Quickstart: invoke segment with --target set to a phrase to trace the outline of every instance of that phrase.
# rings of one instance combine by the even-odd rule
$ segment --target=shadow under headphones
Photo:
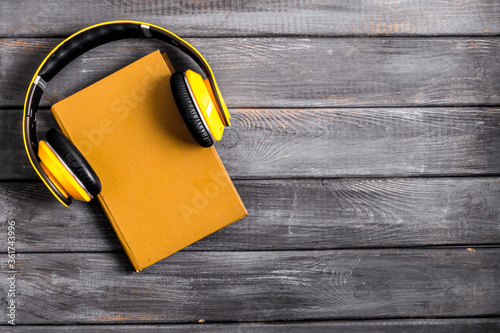
[[[230,116],[209,65],[200,53],[191,45],[166,29],[148,23],[133,21],[113,21],[93,25],[77,32],[66,39],[54,48],[42,62],[31,81],[25,100],[23,119],[23,138],[28,157],[34,169],[51,192],[64,206],[71,205],[71,197],[78,200],[89,201],[101,192],[101,184],[99,178],[87,161],[71,141],[58,129],[52,129],[47,132],[45,139],[38,142],[36,132],[36,117],[42,95],[48,82],[71,61],[89,50],[106,43],[127,38],[154,38],[175,46],[192,58],[200,66],[207,78],[203,79],[201,75],[191,70],[181,73],[174,73],[171,77],[171,90],[180,113],[193,138],[203,147],[211,147],[215,140],[220,140],[225,126],[230,126],[229,120]]]

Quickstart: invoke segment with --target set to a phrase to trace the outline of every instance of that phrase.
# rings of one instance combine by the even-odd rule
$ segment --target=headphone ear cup
[[[61,159],[63,163],[71,172],[79,183],[92,197],[96,197],[101,191],[101,183],[96,173],[95,172],[83,156],[70,140],[59,130],[55,129],[51,129],[46,133],[45,141],[59,158]]]
[[[212,146],[214,142],[202,119],[202,116],[195,105],[196,101],[193,100],[186,84],[183,73],[173,73],[170,82],[173,95],[178,109],[185,123],[194,139],[203,147],[208,147]]]

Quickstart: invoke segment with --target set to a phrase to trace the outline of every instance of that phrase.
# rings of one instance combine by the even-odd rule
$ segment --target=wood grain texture
[[[390,176],[457,175],[500,175],[500,108],[391,108],[387,109],[355,108],[351,109],[232,109],[232,126],[225,131],[222,141],[215,145],[232,179],[267,178]],[[22,123],[21,110],[0,110],[0,158],[2,165],[0,172],[0,180],[15,180],[38,179],[28,162],[20,134]],[[41,112],[38,125],[40,136],[44,135],[48,129],[57,126],[49,112]]]
[[[500,210],[498,206],[500,199],[500,178],[407,178],[403,179],[379,179],[236,181],[235,185],[250,215],[189,247],[187,251],[225,250],[272,250],[380,247],[403,247],[437,245],[500,244]],[[41,183],[0,183],[0,222],[5,233],[7,228],[7,221],[16,221],[17,249],[22,252],[73,251],[123,251],[104,214],[97,204],[74,203],[70,208],[63,208]],[[5,241],[0,248],[4,253],[7,249]]]
[[[18,305],[19,324],[138,323],[198,322],[201,318],[208,322],[239,320],[243,321],[380,318],[483,316],[498,316],[500,312],[500,248],[495,249],[398,250],[243,252],[180,252],[138,274],[127,271],[128,260],[123,253],[22,254],[17,258],[16,301]],[[1,306],[1,323],[6,324],[6,306]],[[8,282],[4,277],[0,282],[1,290],[6,290]],[[5,267],[7,258],[2,256],[0,263]]]
[[[42,6],[35,0],[22,1],[0,1],[0,33],[4,36],[29,36],[34,37],[49,36],[65,36],[89,25],[109,20],[124,19],[142,20],[164,26],[181,35],[206,37],[219,36],[305,35],[328,36],[359,36],[458,35],[488,35],[500,33],[500,4],[494,0],[470,1],[442,1],[434,0],[402,1],[381,0],[377,1],[359,0],[339,0],[334,2],[326,0],[277,1],[273,0],[246,1],[236,0],[223,1],[219,0],[199,1],[180,0],[174,1],[161,0],[149,1],[141,1],[93,0],[89,1],[67,0],[63,2],[55,0],[45,0]]]
[[[500,332],[500,102],[500,2],[495,0],[468,1],[416,0],[302,0],[286,2],[273,0],[141,1],[122,0],[0,1],[0,221],[0,252],[6,253],[7,221],[16,221],[17,280],[16,286],[17,332],[325,332]],[[68,209],[61,207],[34,175],[25,156],[20,133],[20,112],[29,80],[45,55],[63,38],[88,25],[112,19],[137,19],[165,26],[194,44],[211,64],[233,116],[233,124],[217,147],[251,215],[136,275],[98,204],[77,203]],[[113,43],[92,51],[70,64],[49,87],[45,107],[164,45],[140,41]],[[0,272],[0,331],[12,331],[6,322],[8,279]],[[178,71],[195,67],[176,49],[166,48]],[[40,122],[41,133],[56,125],[45,111]],[[0,265],[7,268],[7,256],[2,255]]]
[[[145,332],[149,333],[162,332],[182,332],[229,333],[239,332],[254,333],[302,333],[306,331],[311,333],[328,332],[357,333],[398,333],[405,332],[428,333],[498,333],[500,329],[500,318],[471,318],[469,319],[448,319],[388,320],[340,321],[326,321],[316,322],[312,321],[289,323],[248,323],[214,324],[216,323],[145,325],[90,325],[80,326],[56,325],[38,326],[24,325],[16,328],[16,332],[35,333],[57,333],[61,332],[78,333],[90,333],[97,332],[101,333],[114,332]]]
[[[228,106],[233,107],[345,107],[422,106],[496,106],[500,104],[500,38],[313,38],[211,38],[207,39],[188,39],[206,58],[212,67]],[[168,54],[178,70],[196,67],[178,51],[164,45],[142,40],[130,40],[105,45],[89,52],[64,69],[56,79],[49,84],[45,105],[49,105],[64,97],[69,95],[139,58],[155,48],[169,48]],[[61,39],[19,39],[3,38],[0,42],[0,107],[23,106],[27,86],[39,63]]]

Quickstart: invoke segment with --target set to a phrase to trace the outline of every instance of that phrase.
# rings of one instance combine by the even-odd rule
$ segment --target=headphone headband
[[[161,40],[177,47],[195,61],[207,77],[218,107],[217,110],[225,126],[229,126],[229,114],[209,65],[200,53],[186,41],[167,30],[158,26],[138,21],[113,21],[102,23],[88,27],[77,32],[66,39],[56,46],[42,62],[35,74],[31,82],[25,99],[23,121],[23,135],[25,147],[32,166],[51,192],[66,206],[70,204],[70,199],[65,198],[50,180],[40,165],[36,153],[38,144],[36,134],[36,116],[41,98],[48,82],[61,70],[74,59],[97,46],[110,42],[128,38],[152,38]]]

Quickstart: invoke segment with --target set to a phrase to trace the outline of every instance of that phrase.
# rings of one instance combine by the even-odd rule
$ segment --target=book
[[[135,270],[139,271],[178,251],[204,237],[246,216],[247,212],[214,147],[206,148],[200,147],[190,134],[176,106],[170,87],[170,77],[174,70],[167,56],[156,51],[53,105],[51,111],[61,129],[70,139],[86,158],[101,180],[102,191],[97,198],[114,229]]]

